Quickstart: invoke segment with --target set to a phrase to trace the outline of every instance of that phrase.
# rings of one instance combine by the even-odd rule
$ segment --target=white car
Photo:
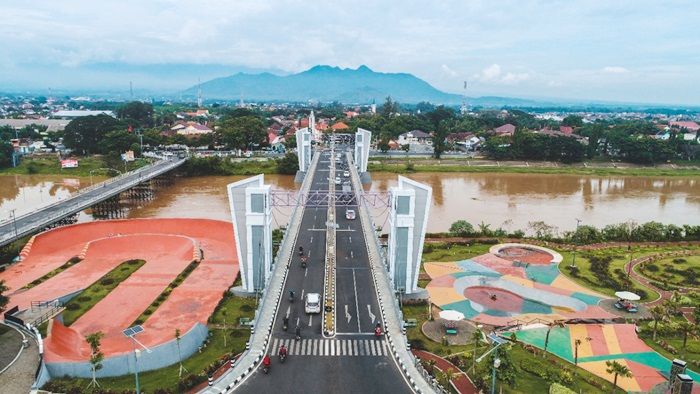
[[[351,209],[347,209],[345,215],[346,219],[349,220],[355,220],[356,216],[356,215],[355,211]]]
[[[305,312],[308,314],[313,314],[320,313],[321,309],[320,294],[318,293],[307,293],[305,297]]]
[[[335,185],[341,185],[342,183],[342,181],[340,177],[336,177],[334,183],[335,181]]]
[[[350,177],[350,172],[348,171],[344,171],[343,174],[344,177]]]

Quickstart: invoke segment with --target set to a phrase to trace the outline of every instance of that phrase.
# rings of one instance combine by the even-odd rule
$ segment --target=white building
[[[406,132],[400,135],[397,140],[397,143],[401,145],[422,144],[426,144],[431,145],[432,141],[430,135],[420,130],[411,130],[413,131]]]
[[[105,110],[60,110],[55,112],[50,116],[53,118],[66,119],[70,120],[81,117],[88,116],[107,115],[112,117],[116,117],[113,111]]]

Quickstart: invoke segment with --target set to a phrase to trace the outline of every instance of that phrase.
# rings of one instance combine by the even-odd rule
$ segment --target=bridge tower
[[[236,247],[242,281],[242,286],[234,291],[245,294],[253,294],[263,290],[271,274],[272,266],[271,206],[270,201],[270,185],[264,185],[264,176],[262,174],[227,185],[228,195],[234,229]]]
[[[313,155],[311,143],[312,139],[312,131],[308,128],[303,128],[296,131],[296,139],[299,168],[298,172],[295,178],[295,182],[300,183],[303,181],[305,175],[309,168]]]
[[[367,171],[368,160],[371,140],[372,132],[358,127],[358,130],[355,134],[354,162],[358,170],[361,182],[364,184],[370,183],[371,181],[369,174]]]
[[[391,207],[389,220],[390,228],[388,243],[389,273],[395,291],[408,295],[413,298],[422,298],[427,296],[425,290],[418,288],[418,278],[423,247],[427,225],[428,215],[432,197],[432,188],[399,175],[398,186],[390,189],[391,201]]]

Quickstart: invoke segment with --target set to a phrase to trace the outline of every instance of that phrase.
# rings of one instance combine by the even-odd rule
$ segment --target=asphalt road
[[[327,207],[307,207],[302,218],[302,224],[295,248],[296,252],[286,281],[284,294],[288,297],[289,290],[294,290],[297,295],[295,301],[290,303],[286,297],[278,309],[269,352],[272,356],[272,366],[269,374],[265,375],[260,368],[235,391],[246,393],[399,393],[411,391],[390,355],[386,341],[374,337],[374,326],[381,318],[368,260],[367,251],[359,219],[349,220],[345,218],[345,207],[337,207],[336,214],[338,227],[336,233],[336,337],[325,340],[321,334],[321,315],[306,315],[299,295],[315,291],[323,296],[323,286]],[[328,190],[328,181],[330,161],[328,155],[324,154],[319,162],[312,184],[312,191]],[[289,348],[289,358],[282,365],[276,355],[282,342]],[[299,245],[309,255],[307,269],[301,268],[298,253]],[[294,328],[298,320],[302,336],[300,341],[294,340]],[[287,332],[282,329],[283,317],[288,314],[290,326]],[[337,174],[345,180],[350,178],[343,178],[341,169]]]
[[[171,161],[161,161],[123,178],[113,180],[102,188],[97,188],[84,192],[55,204],[50,205],[24,216],[18,216],[15,221],[9,220],[0,224],[0,246],[10,243],[17,239],[35,232],[58,220],[81,211],[120,192],[128,189],[139,183],[159,175],[166,169],[170,170],[182,164],[185,160],[175,160]]]

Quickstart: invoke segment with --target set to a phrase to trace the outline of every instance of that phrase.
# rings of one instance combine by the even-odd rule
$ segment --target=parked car
[[[349,220],[355,220],[356,218],[356,214],[354,210],[352,209],[347,209],[345,215],[346,219]]]
[[[340,177],[336,177],[335,180],[335,185],[341,185],[342,183],[342,181]]]
[[[321,310],[320,295],[319,293],[307,293],[305,297],[305,312],[308,314],[313,314],[320,313]]]
[[[344,177],[350,177],[350,172],[348,171],[344,171],[343,174]]]

